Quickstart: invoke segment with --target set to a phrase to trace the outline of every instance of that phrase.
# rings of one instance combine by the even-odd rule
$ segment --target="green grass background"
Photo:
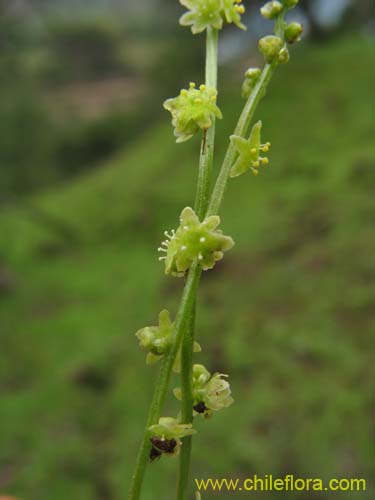
[[[271,140],[270,165],[256,178],[248,174],[230,182],[222,212],[222,228],[236,240],[236,246],[213,271],[205,273],[199,295],[197,335],[204,351],[195,358],[212,370],[229,374],[236,404],[208,421],[197,421],[198,435],[194,438],[193,477],[246,477],[255,474],[281,476],[288,473],[305,477],[371,477],[371,442],[372,356],[371,333],[375,300],[374,278],[375,152],[372,107],[374,73],[370,43],[353,37],[326,45],[311,45],[296,51],[289,66],[279,70],[255,118],[263,120],[264,140]],[[125,498],[155,379],[156,367],[146,367],[133,333],[140,327],[155,323],[161,307],[176,312],[183,280],[164,276],[156,251],[165,229],[174,228],[181,208],[192,203],[199,141],[175,145],[167,114],[162,122],[136,139],[128,148],[94,172],[30,199],[33,210],[21,208],[0,214],[1,254],[15,275],[15,289],[0,300],[1,336],[0,474],[7,491],[25,500],[84,500]],[[165,459],[149,467],[143,499],[174,499],[176,461]],[[218,123],[217,170],[241,105],[236,78],[220,94],[225,123]],[[329,493],[259,494],[253,498],[324,499]],[[40,219],[40,211],[68,223],[72,236]],[[178,403],[170,397],[164,413],[176,415]],[[347,493],[339,494],[342,499],[367,498],[366,494]],[[233,494],[221,493],[220,498],[233,498]],[[207,492],[202,499],[217,497]]]

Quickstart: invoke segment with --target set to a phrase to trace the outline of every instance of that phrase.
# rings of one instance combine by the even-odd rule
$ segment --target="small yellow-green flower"
[[[267,153],[270,147],[270,143],[261,144],[261,132],[262,122],[258,121],[254,126],[251,132],[249,139],[247,139],[234,135],[229,138],[235,147],[238,153],[238,157],[231,170],[230,177],[236,177],[251,169],[256,176],[259,172],[259,167],[262,165],[267,165],[269,161],[267,157],[260,156],[260,153]]]
[[[168,239],[164,241],[158,250],[166,254],[158,259],[165,261],[165,273],[177,276],[184,276],[185,272],[189,269],[192,263],[197,260],[203,270],[212,269],[217,261],[223,258],[224,252],[232,248],[234,243],[231,237],[223,235],[221,231],[217,229],[220,223],[220,216],[212,216],[208,217],[201,222],[192,208],[186,207],[182,212],[180,218],[180,225],[176,231],[172,230],[172,233],[164,232]]]
[[[150,460],[152,461],[164,454],[168,456],[174,456],[178,454],[181,446],[181,438],[197,433],[192,427],[191,423],[184,424],[179,423],[177,419],[170,417],[161,417],[157,424],[148,427],[152,437],[150,439],[152,446],[150,452]]]
[[[212,126],[214,118],[222,119],[222,114],[216,103],[217,97],[217,93],[216,89],[208,87],[202,84],[197,90],[194,82],[190,84],[189,89],[182,89],[179,96],[166,100],[163,105],[165,109],[171,113],[172,117],[172,124],[174,128],[174,133],[177,138],[176,142],[183,142],[189,139],[200,130],[207,130]]]
[[[166,310],[162,310],[159,314],[159,326],[148,326],[138,330],[135,334],[139,340],[139,344],[141,348],[148,351],[146,359],[146,364],[152,364],[156,362],[167,352],[170,347],[172,340],[173,324],[170,318],[169,312]]]
[[[184,14],[180,19],[180,24],[184,26],[190,26],[193,34],[200,33],[209,27],[217,29],[221,29],[224,22],[236,24],[240,29],[247,29],[241,22],[241,15],[245,13],[245,8],[242,4],[242,0],[180,0],[181,4],[190,10]]]
[[[226,407],[230,406],[233,402],[230,385],[226,379],[227,375],[216,373],[211,376],[210,372],[202,364],[193,364],[193,378],[192,382],[193,390],[193,407],[196,414],[202,414],[206,417],[211,416],[214,411],[218,411]],[[182,399],[182,392],[180,387],[173,390],[176,398],[180,400]]]

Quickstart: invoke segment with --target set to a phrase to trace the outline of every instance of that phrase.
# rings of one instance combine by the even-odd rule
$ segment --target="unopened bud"
[[[284,5],[290,9],[294,8],[299,2],[299,0],[283,0]]]
[[[258,68],[249,68],[245,73],[245,79],[242,85],[242,97],[247,99],[249,96],[252,90],[255,86],[259,79],[261,74],[261,70]]]
[[[278,58],[278,62],[282,64],[286,63],[289,61],[289,57],[290,58],[288,49],[285,46],[284,49],[283,47],[279,53]]]
[[[288,43],[292,43],[297,42],[300,40],[301,35],[303,31],[303,26],[299,23],[295,22],[291,22],[285,29],[285,38]]]
[[[283,9],[283,6],[281,2],[277,0],[273,0],[266,3],[260,10],[262,16],[266,18],[267,19],[273,19],[278,16]]]
[[[259,41],[259,50],[264,56],[267,62],[270,63],[274,62],[278,57],[280,52],[283,47],[284,42],[280,37],[272,35],[263,37]]]

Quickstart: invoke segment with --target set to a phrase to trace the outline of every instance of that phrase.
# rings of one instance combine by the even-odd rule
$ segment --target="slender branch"
[[[182,422],[189,423],[193,421],[192,369],[195,331],[195,323],[194,325],[196,303],[194,303],[193,308],[192,320],[187,329],[183,337],[181,351],[181,382],[182,396],[181,413]],[[202,219],[207,208],[209,200],[210,183],[212,171],[215,133],[215,118],[213,118],[213,123],[209,130],[205,131],[202,139],[195,206],[195,210],[199,218]],[[207,30],[206,45],[205,83],[207,87],[211,87],[216,88],[217,84],[218,56],[218,30],[209,27]],[[179,478],[177,492],[177,500],[186,500],[190,469],[192,442],[192,436],[188,436],[183,439],[183,445],[181,450],[180,461]]]
[[[268,84],[274,71],[274,65],[266,64],[256,85],[250,95],[241,114],[235,129],[234,134],[242,137],[246,134],[258,104],[264,95]],[[235,146],[230,142],[219,174],[212,194],[206,216],[218,213],[222,202],[226,186],[229,176],[236,154]]]
[[[208,205],[209,200],[210,180],[212,171],[214,147],[215,129],[215,116],[212,119],[212,125],[204,134],[201,146],[197,190],[195,205],[195,211],[200,219],[203,217]],[[206,86],[216,88],[217,86],[218,49],[218,30],[209,27],[207,30],[206,47],[206,57],[205,80]]]
[[[197,262],[194,262],[189,270],[184,288],[180,304],[174,324],[174,336],[172,346],[168,353],[163,357],[161,366],[150,407],[146,425],[138,456],[135,470],[133,475],[128,500],[139,500],[146,467],[149,459],[150,443],[150,434],[148,428],[157,422],[161,414],[162,407],[164,402],[168,387],[173,364],[179,347],[181,343],[181,339],[183,334],[191,323],[191,315],[194,314],[193,307],[195,301],[196,293],[201,273],[201,269]]]

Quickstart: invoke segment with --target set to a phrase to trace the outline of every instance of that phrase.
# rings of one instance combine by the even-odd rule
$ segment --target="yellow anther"
[[[234,0],[234,3],[240,4],[242,1],[243,0]]]
[[[263,165],[267,165],[269,163],[269,159],[265,157],[261,159],[261,161]]]
[[[251,150],[251,154],[253,154],[253,155],[257,153],[257,149],[256,148],[252,148]]]
[[[259,173],[259,171],[257,169],[253,168],[252,167],[252,171],[254,175],[258,175]]]
[[[261,149],[262,152],[267,153],[269,151],[269,147],[268,144],[266,144],[262,146]]]
[[[242,5],[236,5],[234,8],[236,12],[240,14],[244,14],[245,12],[245,7]]]
[[[200,91],[202,91],[202,92],[206,91],[206,85],[202,84],[201,86],[200,84]]]
[[[189,95],[188,94],[188,91],[186,89],[182,89],[180,93],[180,95],[185,96]]]
[[[194,89],[196,85],[194,82],[190,82],[189,85],[190,89]]]
[[[198,98],[197,97],[194,101],[195,104],[201,104],[202,102],[202,100]]]
[[[218,97],[214,95],[214,96],[211,97],[211,100],[212,102],[216,102],[217,98]]]
[[[252,164],[255,169],[259,168],[260,164],[260,163],[257,159],[257,161],[252,162]]]

